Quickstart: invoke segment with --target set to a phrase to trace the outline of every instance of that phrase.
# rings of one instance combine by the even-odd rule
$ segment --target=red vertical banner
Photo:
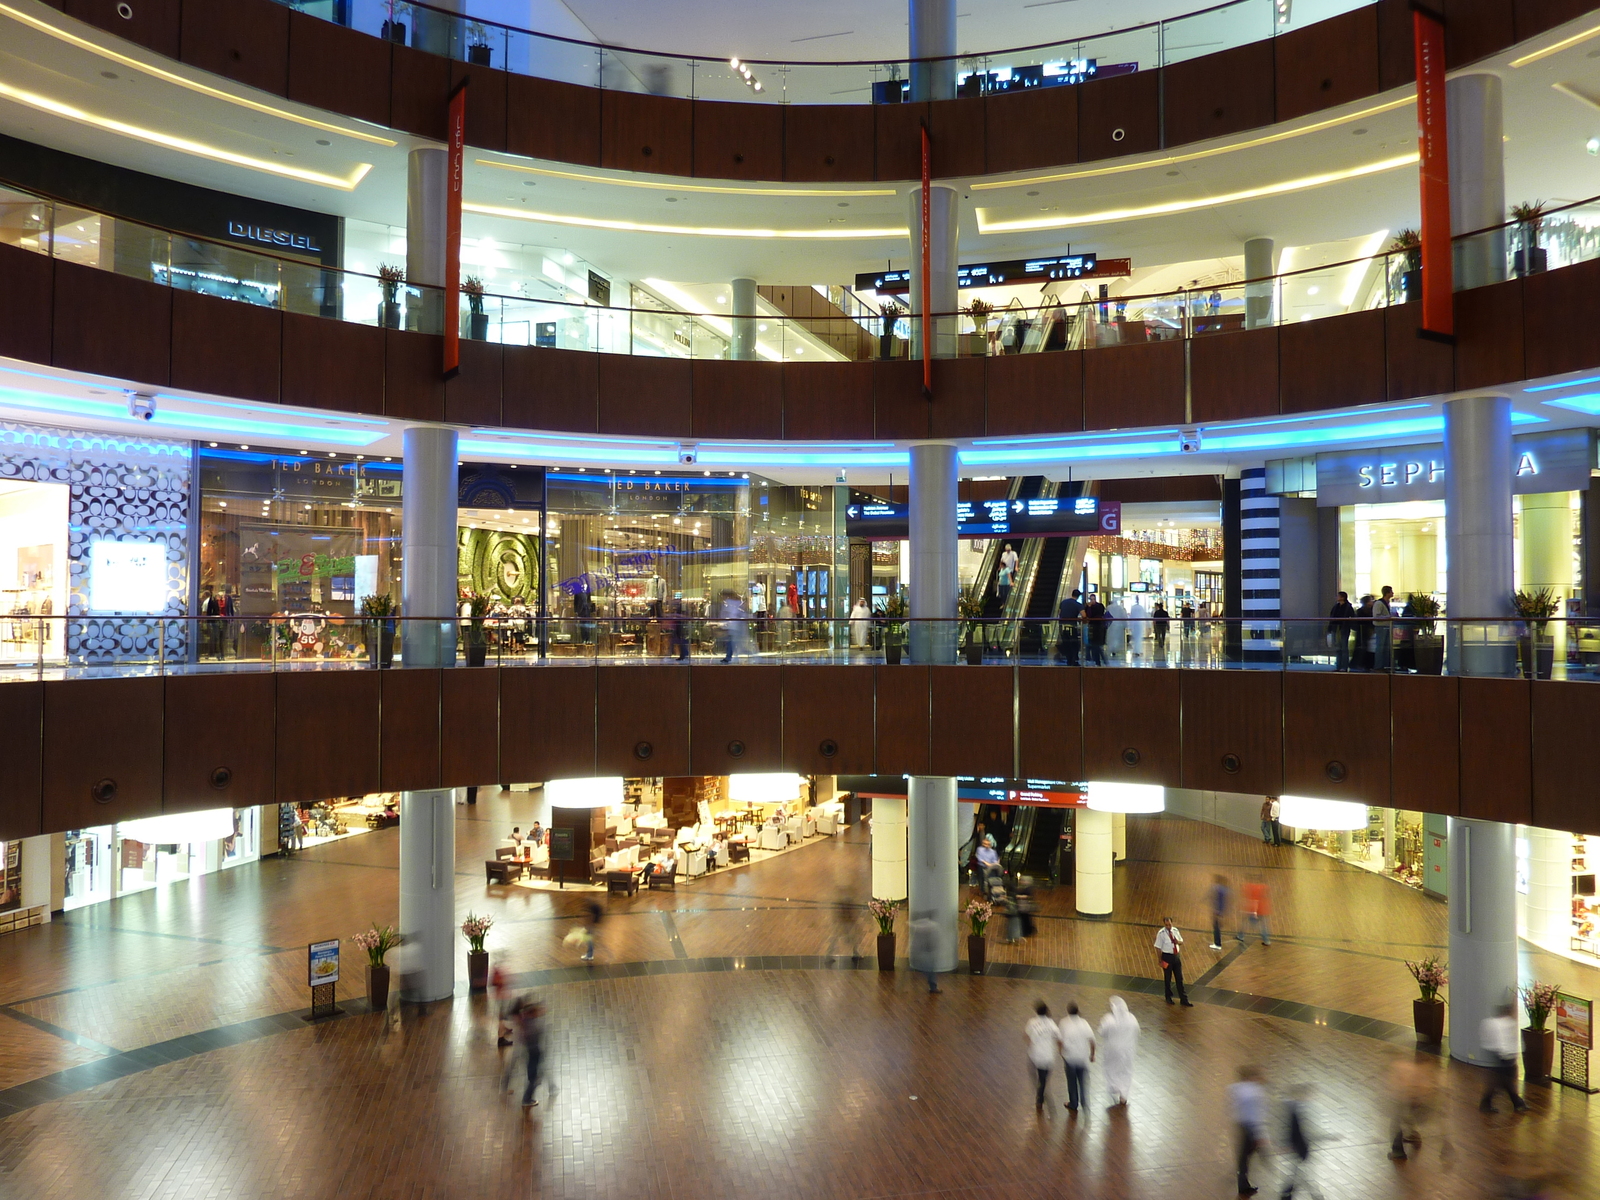
[[[931,370],[934,323],[930,311],[931,299],[931,147],[927,124],[920,125],[921,147],[921,243],[920,247],[921,277],[920,301],[921,311],[921,341],[923,364],[923,391],[928,400],[932,398],[932,381]]]
[[[468,79],[463,79],[450,96],[448,116],[448,152],[445,249],[443,356],[443,374],[446,379],[454,377],[460,370],[460,326],[461,244],[466,101]]]
[[[1413,18],[1417,84],[1417,111],[1420,161],[1420,240],[1422,275],[1422,334],[1448,338],[1453,336],[1453,276],[1450,199],[1450,177],[1446,106],[1446,72],[1443,23],[1439,16],[1414,5]]]

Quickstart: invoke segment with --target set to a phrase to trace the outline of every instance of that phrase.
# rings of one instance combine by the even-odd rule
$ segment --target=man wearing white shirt
[[[1061,1050],[1068,1086],[1068,1100],[1065,1107],[1075,1114],[1081,1105],[1087,1112],[1087,1080],[1089,1066],[1095,1056],[1095,1041],[1092,1027],[1079,1013],[1077,1003],[1069,1003],[1067,1016],[1060,1021],[1059,1031]]]
[[[1036,1108],[1043,1107],[1048,1076],[1056,1055],[1062,1048],[1061,1035],[1056,1023],[1049,1017],[1048,1006],[1041,1001],[1036,1004],[1036,1015],[1027,1024],[1024,1031],[1028,1044],[1029,1059],[1037,1075]]]
[[[1480,1042],[1484,1050],[1495,1055],[1497,1060],[1493,1075],[1480,1103],[1481,1112],[1494,1112],[1493,1100],[1497,1090],[1503,1087],[1511,1098],[1515,1111],[1524,1113],[1529,1107],[1517,1091],[1516,1078],[1519,1048],[1518,1024],[1512,1006],[1502,1005],[1494,1016],[1484,1019],[1480,1026]]]
[[[1182,934],[1174,927],[1171,917],[1164,917],[1163,926],[1157,933],[1154,944],[1162,966],[1166,1000],[1169,1005],[1174,1003],[1173,994],[1174,982],[1182,1006],[1192,1007],[1185,990],[1181,959]]]
[[[1229,1087],[1231,1106],[1238,1133],[1237,1190],[1240,1196],[1254,1195],[1258,1189],[1250,1183],[1248,1176],[1250,1157],[1266,1152],[1265,1126],[1266,1110],[1266,1094],[1259,1071],[1253,1065],[1240,1068],[1238,1081]]]

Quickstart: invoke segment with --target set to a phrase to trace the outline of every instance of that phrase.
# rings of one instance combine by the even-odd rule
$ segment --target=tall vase
[[[1526,1028],[1521,1031],[1523,1050],[1523,1064],[1525,1078],[1530,1081],[1547,1082],[1552,1075],[1556,1038],[1553,1030]]]
[[[368,994],[369,1007],[375,1012],[386,1010],[390,984],[390,969],[385,965],[374,966],[370,965],[367,968]]]
[[[1414,1026],[1419,1042],[1438,1045],[1442,1043],[1445,1013],[1445,1002],[1436,999],[1430,1000],[1420,998],[1413,1000]]]
[[[895,949],[895,937],[893,933],[884,934],[880,933],[877,937],[876,944],[879,970],[883,972],[890,972],[894,971]]]
[[[469,989],[473,991],[484,991],[487,987],[489,968],[489,957],[486,951],[478,950],[470,950],[467,957],[468,963]]]
[[[979,934],[969,934],[967,941],[970,973],[976,975],[981,975],[985,973],[986,967],[986,936]]]

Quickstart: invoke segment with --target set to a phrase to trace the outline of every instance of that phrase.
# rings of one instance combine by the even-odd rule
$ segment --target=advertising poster
[[[167,549],[165,544],[106,541],[96,541],[90,545],[89,610],[94,613],[151,614],[164,612],[167,605]]]
[[[1555,1012],[1557,1037],[1559,1041],[1592,1050],[1593,1042],[1593,1001],[1563,993],[1557,993]]]
[[[339,939],[328,940],[308,945],[308,971],[309,983],[313,987],[337,983],[339,976]]]

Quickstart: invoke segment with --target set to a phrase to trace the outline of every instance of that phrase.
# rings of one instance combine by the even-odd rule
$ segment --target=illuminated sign
[[[1088,535],[1120,532],[1120,502],[1102,501],[1093,496],[1001,499],[957,503],[957,537],[984,538],[995,536],[1036,537]],[[909,537],[909,516],[906,504],[854,503],[846,507],[846,536],[870,540],[903,540]]]
[[[1016,780],[1002,777],[957,777],[957,799],[965,802],[1066,807],[1086,807],[1087,798],[1079,785],[1061,780],[1027,779]]]
[[[1341,451],[1316,456],[1316,485],[1318,506],[1331,506],[1445,499],[1448,459],[1441,446],[1407,446],[1389,449]],[[1587,490],[1595,454],[1593,430],[1575,429],[1519,435],[1512,440],[1512,489],[1515,494]]]
[[[89,610],[93,613],[152,614],[164,612],[167,605],[167,548],[163,543],[100,541],[90,544]]]
[[[286,248],[320,255],[322,251],[314,236],[292,232],[230,219],[228,223],[228,234],[234,238],[266,245]]]
[[[1131,259],[1101,259],[1093,254],[1073,254],[1060,256],[963,265],[958,267],[957,289],[978,288],[1020,282],[1120,277],[1131,275]],[[910,270],[859,273],[856,278],[856,290],[883,293],[900,293],[910,291]]]

